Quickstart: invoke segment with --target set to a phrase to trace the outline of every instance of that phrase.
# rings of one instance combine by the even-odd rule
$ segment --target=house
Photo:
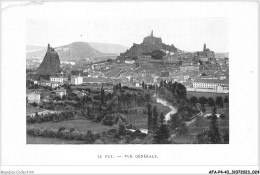
[[[62,76],[51,76],[50,79],[51,82],[57,82],[64,83],[68,81],[68,77]]]
[[[199,57],[199,58],[202,62],[206,62],[210,60],[209,59],[208,57]]]
[[[215,91],[214,92],[222,93],[220,92],[227,93],[229,89],[228,79],[227,81],[227,79],[223,80],[215,79],[196,79],[198,80],[194,80],[192,83],[193,88],[195,88],[197,90],[204,90],[205,92],[207,91],[214,90],[211,92]]]
[[[83,79],[84,83],[95,84],[101,85],[101,84],[109,82],[108,81],[108,79],[104,78],[94,78],[88,77]]]
[[[71,76],[71,83],[75,85],[78,85],[83,84],[83,77],[79,76]]]
[[[37,103],[40,103],[41,98],[41,94],[38,92],[30,92],[26,93],[26,98],[29,104],[30,103],[35,103],[33,102]]]
[[[181,72],[190,71],[198,71],[199,70],[199,66],[197,65],[192,65],[190,66],[181,66],[179,67]]]
[[[125,60],[125,63],[128,64],[134,64],[136,62],[133,60]]]
[[[191,60],[183,60],[182,62],[182,66],[189,66],[193,65],[193,61]]]
[[[39,108],[28,105],[26,105],[26,116],[33,117],[37,116],[35,115],[38,114],[36,115],[41,115],[41,116],[49,114],[60,113],[59,111],[53,111]]]
[[[39,84],[43,86],[46,86],[51,87],[52,86],[52,82],[48,81],[42,80]]]
[[[52,82],[51,85],[52,88],[56,88],[60,86],[62,84],[58,82]]]
[[[74,90],[71,92],[75,94],[80,98],[81,98],[87,95],[85,92],[82,92],[78,90]]]
[[[163,59],[165,62],[174,63],[178,63],[180,61],[180,57],[173,55],[167,54],[169,55],[164,56]]]
[[[62,88],[60,89],[56,89],[58,90],[52,91],[54,92],[59,96],[60,96],[61,99],[65,94],[66,96],[66,90]]]

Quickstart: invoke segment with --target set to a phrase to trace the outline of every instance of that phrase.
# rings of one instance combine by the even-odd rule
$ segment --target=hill
[[[60,60],[65,61],[79,61],[83,59],[89,61],[95,61],[95,58],[102,59],[102,58],[106,59],[107,57],[116,56],[116,54],[106,53],[101,52],[97,50],[92,47],[87,43],[83,42],[75,42],[67,45],[54,48],[55,49],[59,56]],[[43,50],[39,50],[32,52],[27,52],[26,54],[26,58],[29,59],[36,58],[41,60],[44,56],[46,51],[46,49],[41,49]]]
[[[38,68],[37,69],[37,73],[40,75],[54,75],[60,71],[60,63],[59,56],[55,50],[48,44],[47,51],[42,62]]]
[[[27,45],[26,48],[26,52],[32,52],[44,49],[46,48],[43,46]]]
[[[88,42],[89,45],[95,49],[101,52],[106,53],[121,54],[119,53],[125,52],[128,48],[128,47],[121,45],[117,44],[103,43]]]
[[[153,30],[150,35],[144,38],[142,43],[141,44],[137,44],[133,43],[133,45],[130,49],[125,52],[120,54],[119,59],[121,58],[123,59],[128,58],[132,59],[142,55],[152,55],[153,52],[161,50],[162,51],[166,53],[167,52],[177,52],[178,49],[173,45],[167,45],[163,43],[161,38],[153,36]]]
[[[229,58],[229,52],[218,52],[215,54],[216,58]]]

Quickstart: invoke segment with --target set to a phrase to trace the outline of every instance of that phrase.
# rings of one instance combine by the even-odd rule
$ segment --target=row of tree
[[[209,98],[203,97],[201,97],[198,99],[194,96],[190,98],[190,102],[194,105],[198,103],[203,104],[203,105],[207,104],[212,107],[216,105],[217,105],[221,107],[225,106],[224,105],[224,103],[228,103],[229,102],[229,98],[226,96],[223,101],[223,97],[221,96],[216,97],[216,101],[214,101],[214,99],[210,97]]]

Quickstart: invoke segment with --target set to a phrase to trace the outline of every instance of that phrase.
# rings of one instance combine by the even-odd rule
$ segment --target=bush
[[[70,134],[69,130],[65,130],[67,129],[61,131],[61,138],[65,139],[69,139],[70,135]]]
[[[117,135],[118,131],[117,129],[112,129],[108,130],[107,134],[111,136],[113,136]]]
[[[50,137],[55,137],[53,138],[58,137],[58,130],[56,129],[50,129],[48,135]]]
[[[36,136],[38,135],[39,136],[44,136],[42,137],[46,136],[44,134],[44,128],[41,128]]]
[[[73,131],[71,134],[71,138],[73,138],[75,140],[81,140],[82,137],[80,132],[76,131]]]
[[[140,139],[137,138],[133,140],[129,143],[132,144],[141,144],[142,143]]]
[[[98,139],[93,143],[96,144],[104,144],[104,142],[102,140]]]
[[[39,128],[32,126],[26,128],[26,132],[28,135],[37,136],[47,137],[54,138],[69,139],[87,141],[90,143],[92,143],[96,140],[101,138],[101,135],[98,133],[92,133],[91,129],[86,132],[82,132],[76,131],[72,127],[70,130],[63,128],[65,127],[61,127],[58,129],[53,129]],[[73,130],[75,131],[72,131]]]
[[[123,116],[125,115],[118,113],[114,113],[116,114],[109,114],[105,115],[105,117],[103,119],[103,124],[105,125],[112,126],[116,124],[118,124],[119,121],[126,122],[126,116]]]
[[[31,117],[27,115],[26,117],[26,121],[28,124],[32,124],[36,122],[36,118],[35,117]]]

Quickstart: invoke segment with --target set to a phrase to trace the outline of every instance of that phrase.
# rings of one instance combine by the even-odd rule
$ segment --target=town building
[[[164,62],[174,63],[178,63],[180,60],[180,58],[174,55],[167,55],[163,57]]]
[[[107,83],[109,81],[105,78],[94,78],[88,77],[83,79],[84,83],[91,84],[95,84],[100,85],[104,83]]]
[[[35,117],[36,115],[36,114],[40,116],[43,116],[49,114],[60,113],[60,111],[54,111],[43,109],[42,109],[28,105],[26,105],[26,116],[31,117]]]
[[[61,98],[66,95],[66,90],[63,88],[59,89],[58,89],[54,91],[56,94],[57,95]]]
[[[182,66],[189,66],[193,65],[193,61],[191,60],[183,60],[182,62]]]
[[[75,85],[78,85],[83,84],[83,77],[79,76],[71,76],[71,83]]]
[[[62,76],[51,76],[50,79],[51,82],[57,82],[64,83],[68,81],[68,77]]]
[[[190,66],[181,66],[179,67],[181,72],[192,71],[199,71],[199,65],[192,65]]]
[[[210,60],[208,61],[215,61],[215,55],[214,51],[212,51],[208,48],[207,48],[205,43],[204,42],[203,51],[196,52],[196,56],[200,58],[202,57],[202,58],[206,57]]]
[[[41,98],[41,94],[38,92],[27,92],[26,94],[26,98],[28,103],[35,103],[33,102],[37,103],[40,103]]]
[[[210,58],[202,56],[198,58],[203,62],[206,62],[210,60],[208,59]]]
[[[194,91],[209,92],[226,93],[230,92],[229,91],[229,86],[228,81],[227,79],[223,80],[215,79],[197,79],[192,82],[192,87],[194,87],[186,90],[190,91]]]
[[[136,62],[133,60],[125,60],[125,63],[128,64],[134,64]]]

